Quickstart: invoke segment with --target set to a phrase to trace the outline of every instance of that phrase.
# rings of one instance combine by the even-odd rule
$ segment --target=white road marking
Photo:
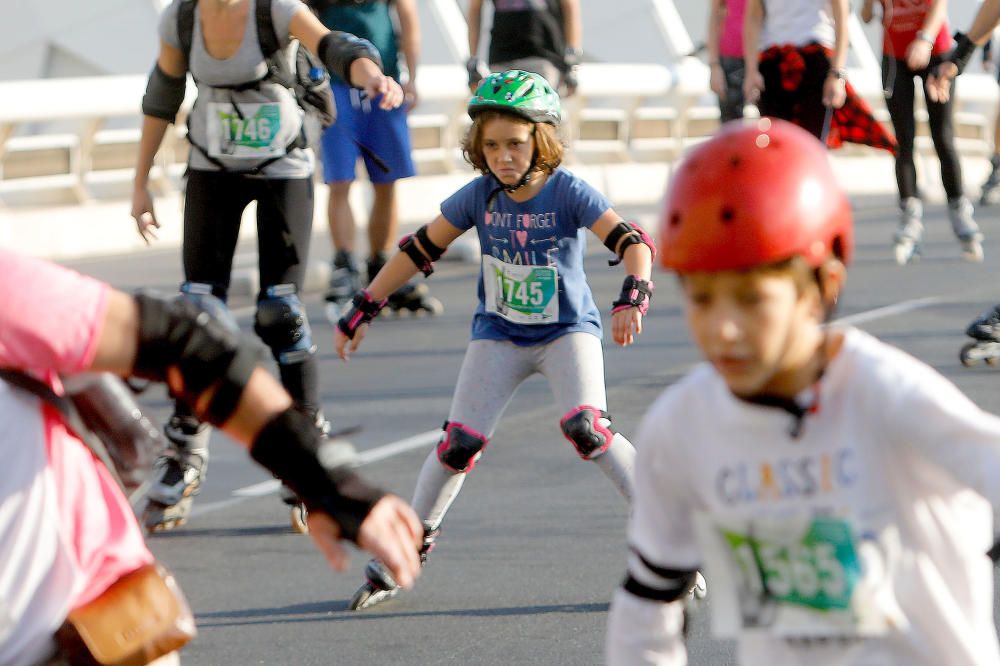
[[[914,299],[857,313],[836,319],[834,323],[855,325],[897,315],[930,306],[945,301],[943,297],[934,296]],[[438,440],[441,430],[435,429],[374,448],[360,453],[359,458],[360,465],[374,463],[411,450],[432,444]],[[192,516],[202,515],[229,507],[251,498],[269,495],[277,492],[280,487],[280,481],[273,479],[234,490],[231,498],[195,506],[192,512]],[[241,308],[252,312],[252,308]]]

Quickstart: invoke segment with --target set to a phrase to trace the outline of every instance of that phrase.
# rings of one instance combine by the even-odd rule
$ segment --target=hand
[[[404,109],[408,112],[417,106],[419,98],[415,84],[412,79],[402,85]]]
[[[874,2],[870,0],[866,0],[863,5],[860,12],[860,16],[861,20],[865,23],[870,23],[874,16],[873,5],[874,7]]]
[[[846,100],[846,81],[836,76],[830,75],[826,77],[823,89],[823,105],[837,109],[841,108],[844,104]]]
[[[727,84],[725,72],[719,63],[715,63],[710,66],[710,89],[718,96],[721,101],[727,99]]]
[[[576,93],[579,84],[578,73],[578,66],[572,66],[563,74],[562,81],[565,89],[563,95],[565,97],[571,97]]]
[[[947,61],[943,61],[928,77],[926,85],[926,92],[931,101],[939,103],[946,103],[950,97],[951,83],[958,73],[958,69],[954,62]]]
[[[637,307],[628,307],[620,310],[612,314],[612,332],[615,343],[623,347],[629,346],[635,341],[635,337],[642,333],[642,321],[643,315]]]
[[[397,497],[388,494],[377,503],[362,523],[358,538],[360,547],[370,552],[386,565],[396,581],[405,588],[411,587],[420,570],[419,551],[422,545],[423,533],[422,525],[413,510]],[[315,511],[308,515],[309,535],[332,568],[337,571],[344,572],[349,564],[349,552],[341,542],[340,528],[326,513]]]
[[[403,102],[403,91],[399,84],[392,78],[384,75],[376,63],[366,58],[358,58],[350,65],[350,72],[352,84],[363,89],[369,99],[374,100],[379,99],[378,104],[381,109],[388,110],[396,108]]]
[[[372,553],[390,572],[394,580],[405,589],[411,588],[420,571],[421,566],[419,552],[423,545],[424,530],[419,518],[410,506],[400,498],[392,495],[385,495],[372,509],[361,525],[358,541],[360,547]]]
[[[927,67],[930,59],[933,45],[925,40],[921,39],[916,39],[909,44],[906,53],[905,60],[910,70],[915,72],[922,70]]]
[[[133,192],[131,215],[136,222],[138,232],[148,246],[150,243],[150,239],[156,240],[157,236],[154,230],[160,228],[160,224],[156,219],[154,211],[152,198],[147,187],[136,187]]]
[[[758,69],[746,70],[744,79],[743,90],[744,98],[748,104],[752,104],[756,105],[759,100],[761,92],[764,90],[764,80]]]
[[[353,339],[349,338],[339,328],[335,328],[335,345],[338,356],[346,363],[349,359],[349,355],[358,349],[370,326],[367,324],[361,324],[355,332]]]

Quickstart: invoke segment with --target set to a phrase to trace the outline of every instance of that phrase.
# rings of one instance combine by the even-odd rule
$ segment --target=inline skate
[[[419,315],[425,313],[432,316],[441,314],[444,310],[443,305],[438,299],[430,295],[428,287],[422,283],[407,283],[388,297],[387,307],[394,313],[399,314],[404,311]],[[368,259],[367,270],[369,284],[385,264],[386,258],[384,254],[379,253]]]
[[[960,361],[964,366],[969,367],[974,365],[981,360],[992,366],[1000,362],[1000,304],[988,310],[971,322],[966,330],[966,335],[975,340],[966,344],[960,349]]]
[[[919,259],[921,252],[921,239],[923,234],[922,213],[922,203],[920,199],[915,197],[908,197],[900,200],[900,217],[898,226],[894,236],[894,255],[896,263],[903,266]]]
[[[983,235],[973,217],[973,204],[965,197],[960,197],[948,201],[948,215],[955,235],[961,246],[963,260],[973,263],[983,262],[984,257],[982,244]]]
[[[393,598],[399,594],[400,588],[391,575],[377,559],[372,559],[367,564],[365,570],[366,580],[353,597],[349,605],[349,610],[363,610]],[[433,548],[436,540],[441,531],[425,523],[423,545],[419,553],[421,566],[425,566],[428,555]]]
[[[994,154],[990,161],[991,163],[991,172],[987,179],[982,185],[981,194],[979,202],[981,206],[993,205],[1000,202],[1000,154]]]
[[[199,492],[207,471],[210,428],[191,415],[175,413],[163,429],[169,443],[166,452],[154,462],[153,471],[154,482],[150,487],[147,497],[147,503],[143,513],[143,523],[148,533],[170,530],[185,524],[192,509],[193,497]]]
[[[360,287],[360,275],[352,255],[348,251],[338,250],[333,260],[329,286],[324,296],[325,304],[325,313],[329,322],[335,325],[343,313],[345,304],[349,303],[354,294]]]

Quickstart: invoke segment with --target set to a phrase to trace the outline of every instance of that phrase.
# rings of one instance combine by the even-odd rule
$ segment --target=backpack
[[[256,23],[259,45],[268,67],[267,73],[260,79],[224,87],[237,91],[257,87],[263,81],[270,80],[280,84],[292,91],[298,104],[305,112],[302,134],[287,149],[318,145],[321,132],[336,121],[336,108],[333,100],[329,73],[326,67],[319,58],[295,40],[294,72],[290,70],[289,64],[281,51],[271,14],[272,0],[256,0]],[[196,7],[198,0],[183,0],[179,3],[177,18],[177,31],[182,52],[189,61],[192,42]],[[193,146],[215,165],[227,171],[234,171],[207,154],[205,150],[192,142]],[[259,173],[264,167],[280,158],[272,158],[248,170],[249,173]]]

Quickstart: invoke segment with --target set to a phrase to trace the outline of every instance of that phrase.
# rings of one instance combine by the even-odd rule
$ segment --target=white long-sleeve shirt
[[[711,366],[704,364],[664,392],[647,413],[638,436],[634,508],[628,537],[636,552],[629,560],[630,573],[644,583],[656,583],[638,555],[657,567],[705,571],[712,600],[714,633],[737,638],[740,663],[773,665],[1000,665],[1000,654],[992,615],[993,567],[986,553],[992,542],[992,506],[1000,506],[1000,419],[979,409],[951,383],[928,366],[856,329],[845,329],[843,347],[831,361],[818,387],[815,411],[804,416],[798,438],[791,434],[796,419],[787,411],[737,400]],[[680,636],[680,604],[650,601],[620,590],[612,603],[607,650],[609,665],[686,664]]]

